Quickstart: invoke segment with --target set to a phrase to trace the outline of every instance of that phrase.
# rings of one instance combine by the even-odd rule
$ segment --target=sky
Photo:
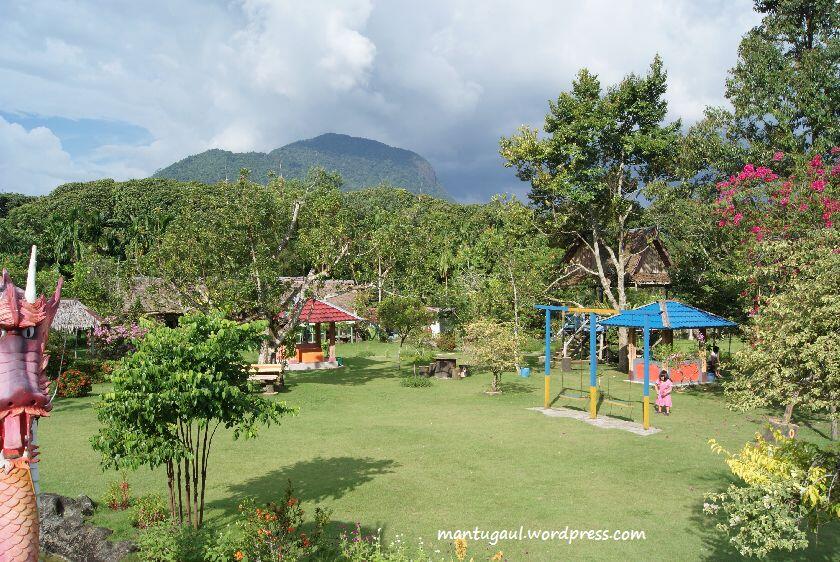
[[[700,119],[706,106],[727,104],[723,94],[727,70],[735,64],[740,37],[760,20],[749,0],[520,0],[515,2],[495,0],[306,0],[63,1],[0,0],[0,190],[42,195],[64,182],[145,177],[183,157],[212,148],[266,152],[293,141],[331,132],[360,136],[416,151],[431,162],[445,188],[460,202],[486,201],[494,193],[526,194],[528,188],[501,164],[497,142],[524,124],[541,127],[550,100],[567,90],[579,68],[588,67],[608,86],[631,72],[644,73],[658,52],[668,72],[669,120],[681,118],[686,126]]]

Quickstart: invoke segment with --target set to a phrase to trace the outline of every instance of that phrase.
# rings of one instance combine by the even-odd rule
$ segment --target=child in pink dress
[[[662,413],[662,408],[665,407],[665,415],[670,415],[670,412],[672,404],[671,392],[673,385],[668,373],[664,370],[659,373],[659,381],[655,385],[657,392],[657,397],[656,401],[657,413]]]

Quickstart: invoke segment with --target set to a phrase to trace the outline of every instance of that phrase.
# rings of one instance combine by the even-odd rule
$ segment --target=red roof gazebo
[[[329,342],[329,355],[327,362],[336,362],[335,348],[336,330],[335,322],[356,322],[364,319],[331,303],[310,297],[304,304],[299,315],[299,321],[315,325],[315,343],[304,342],[296,346],[296,361],[302,363],[315,363],[324,362],[323,352],[321,346],[321,323],[329,323],[327,334]]]

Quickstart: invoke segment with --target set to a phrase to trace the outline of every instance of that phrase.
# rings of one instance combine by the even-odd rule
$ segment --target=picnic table
[[[272,395],[277,393],[278,388],[283,388],[284,384],[284,374],[283,365],[279,363],[271,364],[250,364],[250,371],[249,380],[261,383],[263,387],[263,394]]]

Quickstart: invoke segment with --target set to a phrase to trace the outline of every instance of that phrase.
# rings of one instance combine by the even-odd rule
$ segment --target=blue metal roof
[[[671,329],[710,328],[736,327],[737,324],[722,317],[676,301],[669,300],[654,302],[632,310],[623,311],[619,314],[603,320],[599,323],[605,326],[615,326],[643,328],[647,316],[649,328],[654,330]]]

